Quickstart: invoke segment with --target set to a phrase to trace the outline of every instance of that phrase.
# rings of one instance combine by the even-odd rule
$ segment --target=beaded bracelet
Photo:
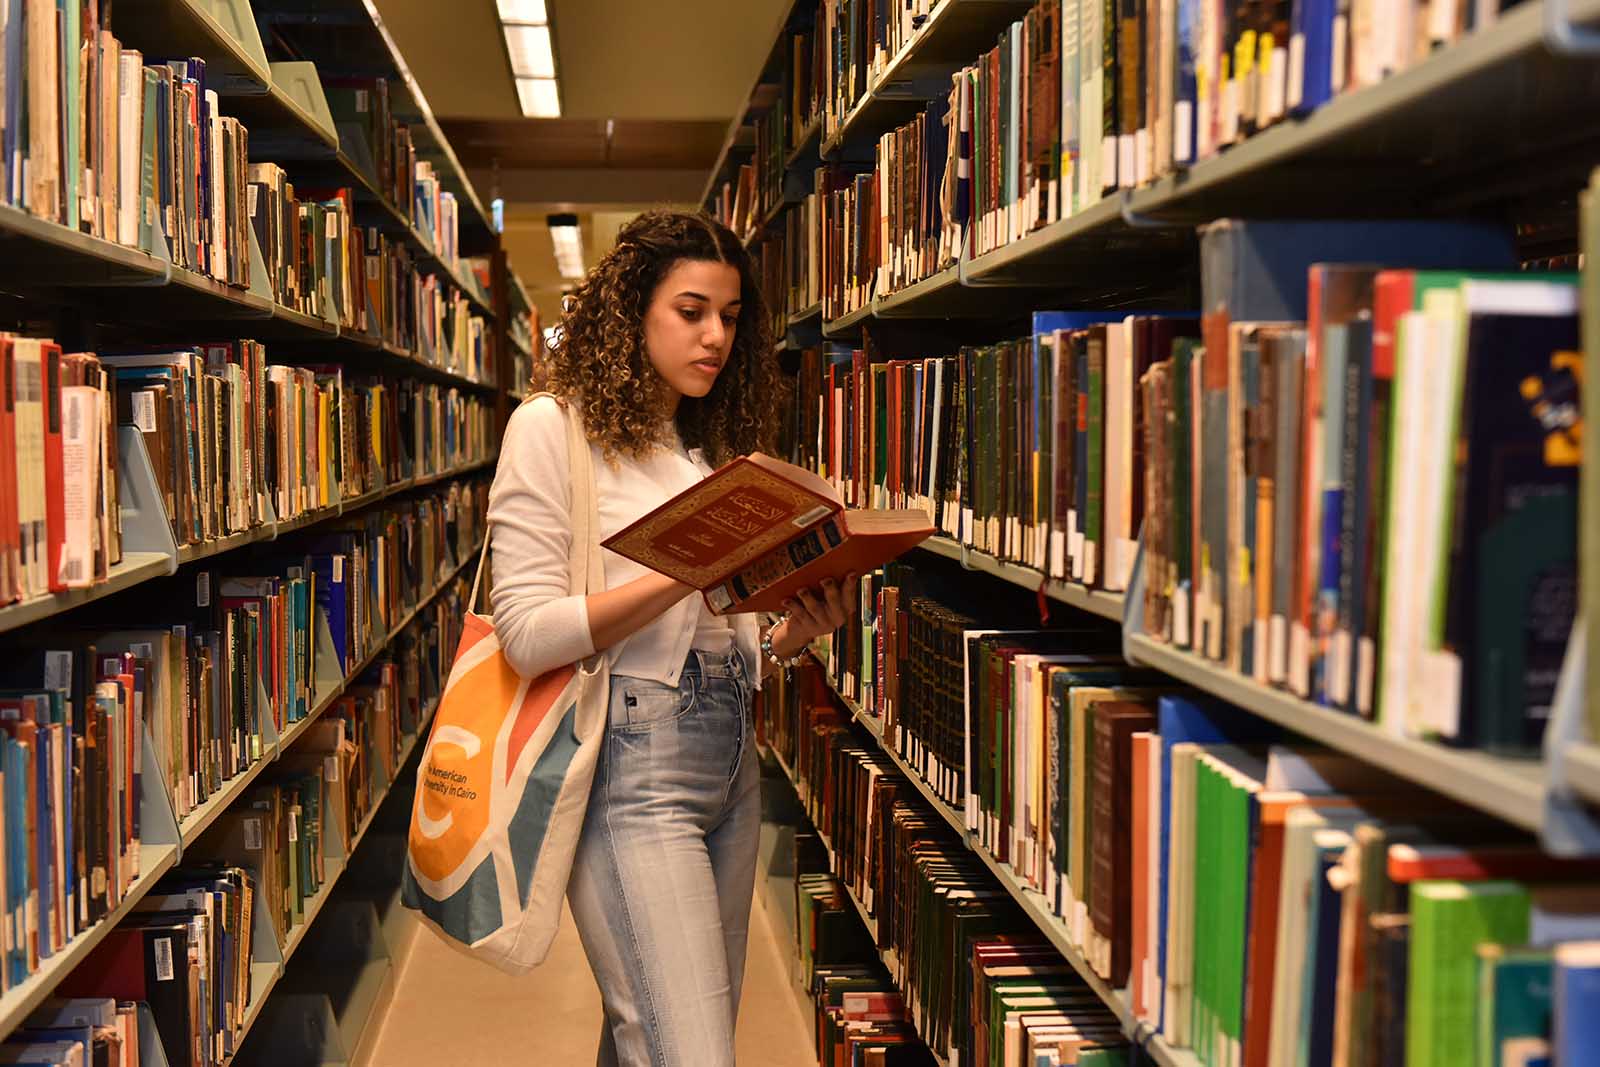
[[[760,643],[760,650],[778,669],[784,669],[794,666],[804,657],[804,648],[788,659],[784,659],[778,656],[772,645],[773,634],[778,626],[787,621],[787,616],[772,625],[763,633]]]

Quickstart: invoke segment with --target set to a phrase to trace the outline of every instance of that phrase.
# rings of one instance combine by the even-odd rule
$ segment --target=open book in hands
[[[847,510],[825,480],[806,470],[757,452],[731,461],[700,482],[605,541],[603,547],[701,591],[714,614],[781,610],[782,602],[804,588],[818,588],[824,580],[871,571],[922,542],[936,531],[921,510]]]

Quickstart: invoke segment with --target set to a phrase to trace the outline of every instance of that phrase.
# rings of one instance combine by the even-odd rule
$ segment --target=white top
[[[541,397],[519,405],[508,422],[490,495],[488,514],[494,563],[491,602],[496,633],[508,661],[523,677],[535,677],[553,668],[595,654],[584,595],[568,595],[571,540],[571,484],[565,415],[553,397]],[[736,640],[754,685],[759,686],[758,622],[753,614],[713,617],[698,594],[687,597],[610,650],[612,672],[676,685],[691,646],[717,652]],[[608,465],[599,446],[591,442],[601,542],[712,473],[698,449],[661,448],[642,461],[621,456]],[[615,588],[651,573],[647,568],[605,549],[601,551],[607,589]]]

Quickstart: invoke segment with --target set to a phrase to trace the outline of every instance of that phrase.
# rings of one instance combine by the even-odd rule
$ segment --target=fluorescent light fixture
[[[507,23],[544,24],[548,22],[545,0],[497,0],[498,12],[501,21]]]
[[[520,78],[552,79],[556,76],[550,31],[548,26],[537,26],[508,24],[503,27],[513,74]]]
[[[525,117],[550,118],[558,118],[562,115],[557,81],[553,79],[541,79],[517,77],[516,82],[520,105]]]
[[[556,263],[562,277],[574,279],[583,277],[585,273],[583,262],[581,236],[577,216],[573,214],[553,214],[546,217],[550,231]]]

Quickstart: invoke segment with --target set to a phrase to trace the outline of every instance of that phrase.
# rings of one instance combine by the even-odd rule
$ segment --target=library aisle
[[[594,1061],[602,1017],[600,1000],[569,913],[565,915],[547,962],[525,976],[508,976],[456,952],[407,915],[409,948],[398,970],[393,999],[373,1024],[378,1028],[363,1065],[379,1067],[430,1067],[436,1063],[515,1067],[520,1064],[588,1065]],[[794,995],[787,990],[793,965],[792,936],[782,929],[758,889],[753,903],[749,952],[736,1040],[738,1063],[770,1067],[815,1067],[812,1040]]]

